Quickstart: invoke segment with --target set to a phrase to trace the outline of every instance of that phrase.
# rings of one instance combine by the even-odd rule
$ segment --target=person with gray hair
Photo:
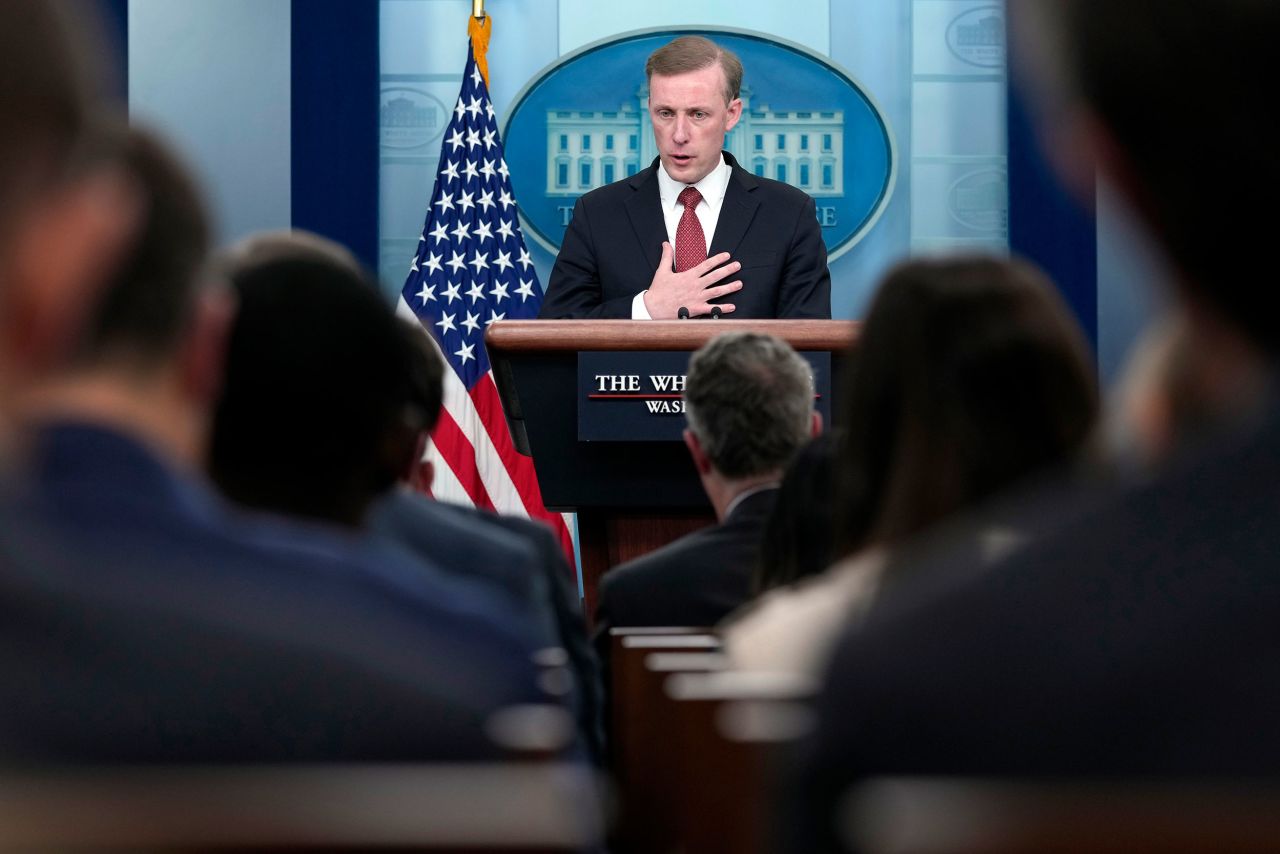
[[[747,332],[717,336],[691,357],[685,392],[685,413],[689,425],[684,437],[719,519],[728,515],[726,507],[749,492],[777,482],[792,457],[813,434],[816,415],[813,409],[814,385],[810,367],[788,344],[770,335]]]
[[[773,505],[784,469],[807,440],[821,431],[821,416],[813,410],[814,388],[810,367],[788,344],[772,336],[753,332],[733,332],[714,338],[691,356],[685,391],[685,410],[688,423],[684,440],[719,523],[699,530],[604,574],[595,621],[598,648],[604,656],[611,626],[711,626],[751,596],[751,576],[757,560],[764,523]]]

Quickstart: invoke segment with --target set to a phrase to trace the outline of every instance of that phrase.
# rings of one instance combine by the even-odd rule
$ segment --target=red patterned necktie
[[[700,192],[694,187],[690,186],[682,190],[677,199],[685,208],[677,227],[675,249],[675,272],[682,272],[695,266],[708,258],[705,236],[701,224],[695,212],[695,208],[702,199]]]

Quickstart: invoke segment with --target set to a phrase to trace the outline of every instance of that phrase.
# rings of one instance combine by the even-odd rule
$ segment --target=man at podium
[[[649,106],[659,158],[637,174],[589,192],[578,199],[553,270],[539,317],[548,318],[674,319],[683,317],[788,318],[830,318],[830,274],[812,197],[786,184],[751,174],[722,149],[724,137],[740,120],[742,64],[733,53],[700,36],[683,36],[658,49],[648,59]]]

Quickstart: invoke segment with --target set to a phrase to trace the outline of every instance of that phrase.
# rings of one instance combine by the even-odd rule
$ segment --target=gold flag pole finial
[[[487,89],[490,85],[486,55],[492,27],[492,18],[484,13],[483,8],[484,0],[473,0],[473,15],[468,20],[468,32],[475,61]]]

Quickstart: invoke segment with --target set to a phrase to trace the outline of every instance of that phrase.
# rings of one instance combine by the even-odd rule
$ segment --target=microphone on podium
[[[690,319],[690,312],[688,308],[684,306],[678,307],[677,316],[678,319]]]
[[[710,313],[710,317],[713,319],[719,319],[722,314],[722,310],[720,306],[712,306]]]

